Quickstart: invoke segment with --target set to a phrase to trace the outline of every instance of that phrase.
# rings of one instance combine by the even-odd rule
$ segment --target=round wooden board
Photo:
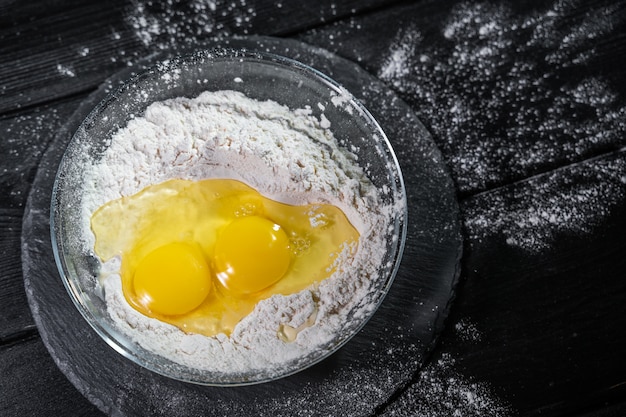
[[[156,415],[183,416],[236,414],[242,416],[371,415],[416,375],[443,326],[459,275],[462,240],[458,206],[454,186],[441,155],[423,126],[409,107],[381,82],[354,63],[321,49],[292,40],[255,37],[217,40],[198,46],[205,48],[230,46],[271,52],[298,60],[330,76],[361,100],[382,126],[394,148],[403,172],[409,203],[409,218],[406,248],[398,274],[383,304],[361,332],[335,354],[317,365],[292,376],[269,383],[240,387],[218,388],[185,383],[150,372],[120,355],[102,340],[81,316],[64,288],[53,257],[49,226],[51,192],[58,165],[73,133],[86,115],[107,93],[108,89],[129,77],[132,71],[182,51],[173,51],[146,59],[135,67],[115,75],[86,99],[58,133],[42,159],[27,205],[22,232],[22,254],[25,285],[30,306],[42,338],[56,364],[81,393],[105,413],[114,416]]]

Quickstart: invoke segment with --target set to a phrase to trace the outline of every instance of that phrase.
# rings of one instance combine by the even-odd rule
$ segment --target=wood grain
[[[80,395],[55,365],[39,337],[6,348],[0,349],[0,385],[0,414],[4,416],[39,416],[94,417],[102,415],[97,408]]]
[[[117,0],[103,4],[96,2],[50,2],[35,8],[31,2],[15,2],[0,12],[0,85],[0,113],[48,102],[68,95],[87,92],[94,89],[107,77],[149,54],[170,47],[175,43],[189,44],[216,36],[254,34],[286,34],[301,31],[307,28],[380,7],[394,2],[379,0],[334,2],[330,0],[315,2],[260,2],[258,8],[253,4],[217,1],[215,11],[204,10],[196,15],[196,21],[185,22],[195,12],[188,6],[181,5],[165,7],[158,3]],[[177,28],[173,34],[166,30],[166,25]]]
[[[21,237],[22,209],[0,209],[0,269],[2,273],[0,277],[0,352],[3,344],[11,342],[15,339],[23,336],[34,329],[34,323],[30,314],[24,289],[22,277],[20,241]]]
[[[546,415],[562,415],[613,399],[626,397],[626,362],[619,358],[626,349],[626,341],[618,335],[626,325],[626,316],[619,314],[626,291],[626,283],[623,278],[626,267],[626,223],[622,214],[626,212],[626,199],[604,200],[600,204],[615,204],[601,222],[587,224],[594,232],[573,227],[557,228],[547,226],[552,232],[550,245],[539,250],[511,245],[498,228],[468,242],[464,266],[465,283],[451,318],[452,322],[471,322],[480,332],[480,340],[464,344],[450,327],[442,342],[459,358],[460,368],[469,375],[481,374],[504,398],[515,392],[511,400],[518,410],[531,414],[541,408]],[[540,200],[541,187],[562,180],[576,184],[595,180],[600,188],[605,182],[596,179],[595,165],[620,166],[622,170],[613,173],[617,181],[617,192],[626,190],[626,186],[620,178],[626,173],[626,150],[599,159],[579,163],[556,171],[549,180],[546,175],[461,201],[467,226],[473,219],[468,216],[483,215],[485,211],[471,209],[477,205],[488,208],[505,195],[512,207],[522,197],[530,212],[541,206],[530,199]],[[556,203],[569,191],[562,185],[550,192]],[[504,358],[497,363],[493,363],[494,356]],[[590,209],[602,213],[601,206]],[[489,253],[499,253],[495,258]]]
[[[71,114],[83,97],[79,96],[75,97],[71,96],[49,105],[43,105],[36,108],[19,110],[7,115],[0,116],[0,129],[2,136],[0,143],[0,155],[2,155],[2,169],[0,173],[0,208],[23,208],[28,196],[30,185],[34,177],[42,154],[55,135],[56,131]]]
[[[301,34],[300,39],[321,46],[361,64],[368,71],[379,76],[410,105],[433,135],[452,171],[462,198],[620,149],[626,145],[626,128],[622,120],[626,111],[625,84],[622,80],[622,69],[626,64],[626,39],[620,30],[626,29],[626,7],[607,1],[595,1],[585,5],[567,4],[559,6],[534,2],[526,6],[523,13],[516,13],[511,5],[485,6],[447,1],[442,3],[416,2],[360,16]],[[480,49],[488,45],[497,48],[498,56],[479,59]],[[545,45],[529,46],[532,31],[545,34]],[[500,29],[491,34],[480,31],[478,22]],[[462,38],[457,39],[450,35],[451,27],[461,28]],[[575,54],[587,57],[579,65],[568,60]],[[569,50],[562,46],[561,38],[575,38]],[[469,24],[462,16],[476,17],[476,25]],[[581,31],[589,31],[589,39],[577,39]],[[451,109],[457,105],[466,115],[456,115]],[[511,68],[519,69],[519,75],[511,75]],[[395,22],[392,26],[380,22]]]
[[[34,325],[24,291],[21,263],[21,241],[22,217],[25,203],[42,154],[52,139],[55,132],[71,114],[82,98],[73,97],[69,99],[59,100],[54,104],[17,112],[0,119],[0,129],[3,133],[3,139],[0,143],[0,152],[3,156],[2,165],[3,169],[0,173],[0,224],[0,274],[0,344],[10,343],[34,332]]]

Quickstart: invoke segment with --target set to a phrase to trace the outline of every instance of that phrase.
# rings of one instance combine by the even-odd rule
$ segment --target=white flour
[[[388,417],[410,416],[429,417],[507,417],[513,415],[512,411],[499,399],[493,395],[491,387],[485,383],[474,381],[455,369],[457,360],[450,353],[441,353],[438,357],[423,368],[416,383],[412,384],[381,416]],[[410,415],[405,411],[410,409]]]
[[[508,245],[539,254],[557,241],[558,236],[587,234],[617,210],[626,195],[625,165],[620,159],[594,160],[598,156],[623,151],[626,144],[625,102],[606,78],[583,71],[569,75],[572,68],[590,64],[604,35],[615,30],[626,15],[615,5],[602,3],[582,14],[576,1],[557,1],[527,15],[516,14],[508,5],[462,3],[454,6],[436,36],[446,42],[428,42],[434,35],[415,25],[405,25],[391,42],[377,74],[412,103],[440,146],[451,169],[461,197],[461,206],[470,243],[498,236]],[[500,186],[512,183],[516,186],[495,190]]]
[[[398,92],[416,109],[418,115],[430,130],[448,161],[461,195],[469,195],[496,187],[504,181],[514,182],[542,172],[548,168],[580,161],[609,149],[626,131],[623,115],[626,109],[607,80],[596,76],[564,76],[575,65],[585,64],[596,48],[596,40],[619,24],[620,16],[613,5],[607,5],[576,19],[579,23],[574,25],[564,17],[579,14],[577,2],[558,1],[546,5],[545,10],[528,15],[517,14],[507,5],[483,3],[462,3],[454,6],[441,28],[441,32],[435,35],[415,25],[407,25],[398,31],[378,69],[378,75]],[[429,41],[436,35],[441,42]]]
[[[185,333],[173,326],[142,315],[127,304],[122,293],[117,258],[103,267],[109,273],[103,283],[109,313],[119,328],[143,347],[192,368],[226,373],[271,369],[315,351],[334,338],[338,330],[350,327],[349,320],[360,320],[373,306],[368,296],[385,250],[383,231],[388,230],[391,210],[382,207],[377,190],[356,163],[355,156],[339,148],[324,118],[320,121],[310,115],[310,110],[291,110],[272,102],[258,102],[234,91],[203,93],[195,99],[180,98],[151,105],[143,116],[131,120],[125,128],[116,133],[102,158],[86,176],[83,203],[83,227],[86,247],[93,248],[94,238],[90,230],[89,220],[94,210],[108,201],[133,194],[149,185],[172,179],[232,178],[245,182],[270,198],[292,204],[322,202],[341,207],[361,235],[357,255],[344,259],[341,267],[315,290],[310,289],[288,296],[276,295],[259,303],[253,312],[238,324],[229,338],[224,334],[213,337]],[[293,342],[284,342],[279,335],[282,326],[302,329]],[[315,317],[315,325],[307,326],[306,320]]]

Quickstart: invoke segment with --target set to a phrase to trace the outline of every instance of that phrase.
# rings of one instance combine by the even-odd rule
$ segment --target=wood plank
[[[364,13],[368,13],[395,5],[402,2],[402,0],[346,0],[339,2],[331,0],[324,0],[312,2],[277,1],[261,1],[253,7],[254,12],[251,20],[251,24],[245,33],[251,33],[280,36],[292,35],[313,27],[322,26]]]
[[[22,278],[20,242],[21,237],[22,209],[0,209],[0,258],[0,295],[0,348],[5,343],[25,333],[34,329],[34,323],[28,306]]]
[[[101,3],[75,1],[69,4],[52,1],[35,8],[28,2],[12,3],[5,12],[0,32],[0,83],[3,92],[0,101],[0,113],[28,106],[32,106],[95,88],[108,75],[126,66],[134,53],[143,54],[141,42],[131,35],[124,19],[124,8],[127,4],[120,1]],[[102,24],[93,25],[96,21]]]
[[[42,154],[54,136],[55,132],[74,110],[80,101],[80,96],[69,100],[62,100],[52,105],[44,106],[34,110],[20,112],[12,116],[0,119],[0,134],[3,139],[0,143],[0,153],[3,157],[0,179],[0,193],[3,197],[0,201],[0,278],[0,345],[34,329],[34,325],[30,312],[24,290],[21,262],[21,241],[22,217],[25,203]]]
[[[96,407],[87,401],[70,383],[56,366],[39,338],[35,337],[17,345],[0,349],[0,393],[0,415],[7,417],[20,417],[27,416],[38,417],[59,416],[76,417],[81,416],[90,417],[103,416]]]
[[[626,267],[626,221],[623,215],[626,211],[626,150],[608,156],[570,166],[491,192],[469,198],[461,202],[469,249],[465,258],[464,271],[467,280],[451,317],[451,323],[471,323],[480,333],[479,340],[465,343],[449,336],[442,341],[458,359],[461,372],[489,382],[501,395],[513,403],[516,409],[529,413],[534,410],[556,415],[581,409],[585,406],[600,404],[607,399],[626,395],[624,352],[626,348],[626,339],[616,336],[626,328],[626,317],[621,313],[626,295],[626,283],[623,278]]]
[[[587,410],[579,410],[579,412],[572,415],[578,417],[623,417],[626,413],[626,402],[622,399],[615,402],[605,403],[601,405],[596,408]]]
[[[8,116],[0,117],[0,132],[2,139],[0,143],[0,154],[3,158],[0,174],[0,194],[2,198],[0,202],[0,208],[14,208],[23,207],[27,199],[29,190],[42,154],[54,137],[56,131],[71,114],[84,97],[80,96],[57,101],[56,103],[40,107],[36,109],[19,111]]]
[[[346,20],[302,34],[299,39],[321,46],[362,64],[369,71],[379,76],[412,106],[434,137],[449,164],[461,196],[467,196],[618,149],[626,145],[626,85],[622,73],[626,60],[626,6],[597,0],[583,5],[569,4],[537,5],[518,13],[513,6],[477,5],[452,1],[414,3]]]
[[[381,0],[353,0],[337,3],[332,0],[317,2],[262,2],[258,4],[221,1],[204,3],[194,2],[188,5],[173,3],[132,2],[128,0],[117,0],[113,2],[85,2],[75,1],[69,4],[52,1],[34,8],[29,2],[12,2],[1,11],[0,26],[0,113],[53,100],[70,94],[81,93],[92,89],[113,73],[132,64],[145,55],[178,46],[192,45],[210,37],[234,34],[282,34],[294,32],[393,2]]]
[[[608,156],[577,164],[496,190],[465,199],[462,206],[466,235],[466,248],[462,275],[464,280],[437,348],[429,364],[406,390],[384,411],[383,415],[406,415],[418,411],[426,415],[455,415],[492,417],[513,415],[538,416],[587,415],[620,415],[626,404],[616,405],[614,411],[601,412],[605,405],[621,401],[626,395],[626,364],[623,359],[626,341],[621,335],[626,327],[626,317],[621,313],[626,295],[626,283],[623,278],[626,267],[626,220],[623,215],[626,210],[626,150]]]

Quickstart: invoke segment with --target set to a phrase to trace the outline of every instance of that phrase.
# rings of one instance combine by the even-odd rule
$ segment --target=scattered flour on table
[[[138,38],[147,46],[165,50],[173,47],[185,45],[192,45],[206,37],[226,35],[235,30],[240,34],[246,34],[256,14],[253,5],[248,5],[245,0],[230,1],[216,0],[193,0],[189,2],[181,2],[170,0],[156,3],[149,1],[137,0],[132,2],[132,6],[126,18]],[[224,22],[230,22],[227,27]]]
[[[463,318],[457,322],[454,326],[454,328],[459,338],[464,341],[479,342],[482,338],[482,334],[475,323],[471,322],[468,318]]]
[[[584,235],[621,207],[625,198],[623,169],[618,157],[606,163],[593,162],[571,169],[582,184],[571,184],[559,177],[571,171],[549,172],[556,167],[576,164],[599,155],[624,152],[626,145],[626,101],[611,83],[615,70],[598,71],[607,55],[606,48],[626,21],[626,9],[609,1],[601,1],[592,8],[582,8],[576,0],[548,2],[525,14],[518,13],[510,3],[460,2],[434,22],[419,15],[420,7],[413,5],[391,10],[389,20],[401,19],[400,29],[390,37],[386,48],[374,49],[366,60],[373,71],[415,109],[443,154],[458,188],[470,242],[498,235],[509,245],[533,252],[542,251],[564,232]],[[312,42],[333,38],[329,42],[339,54],[361,58],[370,52],[361,47],[363,35],[376,21],[366,18],[313,31],[305,38]],[[515,191],[480,194],[484,191],[521,181]]]
[[[477,242],[488,236],[501,235],[507,244],[534,252],[544,250],[562,233],[584,234],[589,232],[622,204],[626,197],[623,160],[592,161],[581,166],[550,172],[554,167],[579,163],[602,153],[623,152],[626,141],[626,102],[613,89],[608,79],[577,70],[591,63],[601,42],[626,20],[626,12],[616,5],[603,2],[595,9],[580,14],[576,1],[560,1],[527,15],[516,14],[508,5],[462,3],[453,7],[436,36],[415,25],[408,25],[398,32],[377,74],[413,105],[445,155],[461,195],[479,194],[461,203],[470,241]],[[528,179],[512,189],[480,194],[499,185]]]
[[[71,66],[67,65],[57,64],[56,69],[57,67],[57,72],[61,75],[70,77],[74,77],[76,76],[76,72],[75,71]]]
[[[389,405],[381,415],[385,417],[411,416],[428,417],[507,417],[515,414],[505,402],[498,398],[489,383],[475,381],[471,376],[464,375],[458,367],[454,354],[442,351],[437,353],[421,370],[409,387],[393,402]],[[458,340],[457,346],[473,345],[476,349],[482,338],[482,334],[477,325],[467,318],[463,318],[453,325],[454,332],[452,336]]]
[[[68,115],[51,106],[41,106],[41,107],[15,117],[7,117],[0,120],[0,131],[3,135],[3,140],[0,141],[0,154],[4,156],[4,167],[0,172],[0,192],[4,198],[3,202],[5,208],[15,208],[24,206],[28,197],[31,184],[43,153],[50,143],[52,139],[51,131],[58,129]]]
[[[486,384],[469,380],[455,369],[456,361],[449,353],[442,353],[438,359],[432,361],[421,370],[418,380],[411,385],[382,415],[386,417],[399,416],[441,417],[503,417],[511,415],[511,410],[500,401],[492,392],[490,387]]]
[[[612,90],[610,80],[583,71],[594,60],[596,48],[626,20],[626,11],[618,5],[602,2],[593,10],[580,13],[577,1],[559,1],[526,15],[521,15],[505,4],[463,3],[454,6],[438,29],[410,24],[403,25],[381,59],[377,74],[404,98],[413,108],[432,134],[447,160],[461,194],[471,194],[540,173],[551,167],[579,161],[626,144],[626,106],[623,99]]]
[[[289,296],[276,295],[259,303],[253,312],[237,325],[230,337],[219,335],[213,338],[185,333],[172,326],[144,316],[130,307],[123,297],[119,275],[119,260],[115,259],[104,266],[104,274],[110,274],[103,284],[110,314],[124,332],[148,349],[191,367],[225,373],[258,369],[269,369],[315,351],[333,339],[338,329],[351,328],[350,320],[358,321],[373,307],[368,295],[382,260],[385,244],[385,234],[395,210],[384,205],[376,188],[355,161],[355,156],[339,147],[328,126],[328,120],[312,117],[310,109],[292,110],[273,102],[259,102],[232,91],[204,92],[195,99],[180,98],[150,105],[143,116],[135,118],[113,136],[111,143],[93,169],[85,174],[82,225],[86,248],[93,248],[94,240],[89,221],[94,210],[108,201],[133,194],[150,185],[172,179],[232,178],[246,183],[268,197],[288,204],[327,203],[341,208],[361,235],[356,256],[343,257],[338,270],[315,289],[311,288]],[[279,325],[300,326],[316,311],[316,324],[301,330],[294,342],[283,342],[278,335]]]
[[[591,232],[616,210],[623,209],[626,198],[626,151],[611,157],[593,160],[556,170],[514,185],[509,189],[496,190],[486,195],[475,196],[465,201],[462,207],[464,213],[466,229],[472,242],[478,242],[488,236],[500,236],[508,245],[532,252],[539,252],[546,249],[561,236],[580,236]]]

